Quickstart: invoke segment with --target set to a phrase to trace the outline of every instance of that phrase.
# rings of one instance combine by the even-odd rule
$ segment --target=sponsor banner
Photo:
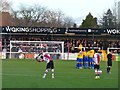
[[[64,53],[64,60],[76,60],[78,53],[71,53],[67,54],[69,53]]]
[[[13,26],[4,26],[6,27],[2,27],[2,33],[12,33],[10,34],[15,33],[30,33],[45,34],[71,34],[69,35],[73,34],[72,35],[78,34],[87,35],[92,34],[99,35],[103,34],[114,35],[120,35],[120,29],[114,29],[116,28],[110,29],[102,29],[104,28],[99,29],[95,28],[97,29],[93,28],[95,29],[85,28],[61,28],[47,27],[27,27]]]
[[[65,30],[65,28],[58,28],[44,27],[21,27],[17,26],[19,27],[15,26],[5,26],[7,27],[2,27],[2,33],[33,33],[46,34],[64,34]]]
[[[87,29],[74,28],[69,28],[65,30],[67,31],[65,32],[69,33],[82,34],[83,34],[87,33]]]
[[[34,53],[26,53],[25,56],[26,59],[34,59]]]
[[[0,51],[0,59],[6,59],[6,53],[2,52],[2,54]]]
[[[120,29],[107,29],[106,31],[108,34],[117,35],[119,34],[120,36]]]
[[[21,53],[20,55],[19,53],[19,59],[25,59],[23,58],[28,59],[34,59],[36,54],[32,53],[24,53],[26,54]]]

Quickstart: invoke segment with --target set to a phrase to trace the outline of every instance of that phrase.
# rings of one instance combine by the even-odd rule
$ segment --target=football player
[[[49,70],[51,69],[52,73],[52,78],[54,78],[54,64],[53,60],[50,56],[49,54],[41,53],[36,57],[36,60],[39,62],[43,62],[43,61],[47,62],[47,64],[46,69],[44,73],[43,78],[45,78]]]
[[[110,51],[107,55],[107,60],[108,58],[107,65],[107,73],[110,74],[111,74],[111,71],[110,70],[112,66],[112,53]]]
[[[76,68],[82,69],[83,65],[83,52],[81,51],[78,53],[77,60]]]
[[[83,56],[84,65],[83,63],[84,67],[84,68],[88,68],[88,56],[86,51],[83,52],[84,58]]]
[[[89,61],[88,59],[89,63],[89,68],[95,69],[94,68],[94,64],[93,60],[94,50],[90,50],[89,52],[88,50]]]
[[[96,79],[100,78],[100,56],[98,52],[97,54],[97,50],[93,57],[94,65],[95,78]]]

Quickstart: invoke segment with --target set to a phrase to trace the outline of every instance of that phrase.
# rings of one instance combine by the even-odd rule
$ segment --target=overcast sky
[[[115,4],[115,2],[120,1],[120,0],[8,0],[11,1],[12,5],[13,8],[17,10],[18,8],[19,10],[20,4],[22,4],[28,6],[36,4],[39,4],[48,8],[49,9],[54,9],[52,10],[58,9],[62,10],[67,16],[70,16],[74,18],[77,23],[82,21],[89,12],[91,12],[91,13],[93,16],[98,18],[98,19],[102,17],[103,13],[107,11],[109,8],[112,9],[113,9],[113,8]]]

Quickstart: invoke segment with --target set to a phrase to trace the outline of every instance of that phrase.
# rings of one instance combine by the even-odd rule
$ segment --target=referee
[[[112,53],[110,51],[107,55],[107,60],[108,58],[107,65],[107,73],[110,74],[111,74],[111,71],[110,70],[112,66]]]

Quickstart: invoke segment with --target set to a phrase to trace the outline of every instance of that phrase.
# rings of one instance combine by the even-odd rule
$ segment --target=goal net
[[[41,52],[47,53],[50,54],[53,59],[62,59],[64,54],[64,42],[58,41],[10,41],[10,58],[17,58],[21,59],[23,58],[28,59],[32,59],[36,58],[37,55]]]

